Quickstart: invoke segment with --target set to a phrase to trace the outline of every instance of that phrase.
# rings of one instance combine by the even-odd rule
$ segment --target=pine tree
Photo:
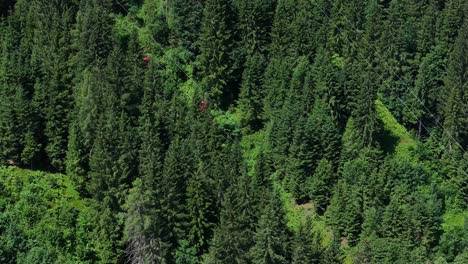
[[[313,111],[306,119],[297,123],[297,127],[294,133],[293,141],[289,150],[290,154],[288,158],[286,168],[287,174],[285,179],[287,188],[293,193],[296,199],[302,200],[308,196],[309,191],[306,183],[315,170],[320,159],[325,158],[329,160],[332,164],[337,164],[338,159],[337,154],[339,150],[339,132],[332,119],[329,110],[323,100],[315,99]]]
[[[186,160],[184,160],[182,142],[179,138],[174,138],[166,153],[164,164],[163,174],[160,182],[156,188],[160,189],[160,194],[159,198],[161,205],[161,213],[166,222],[164,229],[167,230],[165,234],[167,242],[172,246],[171,251],[174,252],[177,244],[177,240],[184,238],[186,236],[188,228],[186,207],[186,186],[190,176],[190,172],[185,169],[183,165]]]
[[[360,152],[364,146],[359,133],[354,122],[353,117],[349,117],[345,130],[342,137],[342,148],[340,160],[341,165],[348,161],[351,161],[359,156]]]
[[[320,263],[328,264],[341,263],[342,263],[343,259],[341,255],[340,246],[339,241],[335,238],[333,238],[328,247],[324,250],[322,259]]]
[[[466,15],[466,11],[468,7],[464,1],[458,0],[450,0],[445,2],[444,9],[442,27],[440,34],[441,34],[440,39],[442,39],[442,42],[446,43],[450,46],[453,45],[457,38],[459,30],[465,22],[464,22]]]
[[[388,18],[385,22],[383,29],[383,33],[379,44],[380,56],[383,58],[378,62],[385,67],[378,67],[382,69],[381,77],[384,83],[379,89],[380,97],[398,121],[401,121],[404,107],[404,98],[410,95],[407,90],[414,85],[415,76],[419,62],[417,56],[417,38],[415,25],[416,13],[417,8],[415,3],[408,1],[392,1],[389,6],[388,11]]]
[[[428,6],[421,5],[420,9],[423,9],[423,14],[419,22],[420,26],[417,31],[418,35],[418,53],[425,55],[430,52],[430,51],[437,42],[440,41],[437,37],[437,32],[440,27],[440,22],[442,17],[439,8],[440,4],[436,1],[429,1]]]
[[[41,125],[40,137],[43,144],[47,158],[46,164],[53,170],[62,171],[65,169],[64,162],[66,151],[69,121],[69,113],[72,107],[72,76],[70,73],[72,70],[68,62],[71,55],[71,36],[70,32],[73,26],[73,20],[75,15],[73,3],[63,3],[61,7],[53,5],[51,6],[40,5],[37,12],[50,14],[47,16],[40,16],[40,21],[35,22],[38,31],[45,33],[41,34],[37,34],[34,45],[35,62],[41,65],[41,73],[37,74],[36,78],[32,103],[39,110],[39,114]]]
[[[293,58],[285,57],[275,57],[270,53],[271,58],[265,71],[265,75],[264,79],[263,88],[265,94],[264,101],[264,121],[273,121],[274,118],[278,118],[280,112],[285,102],[287,95],[288,88],[290,84],[290,80],[292,75],[292,70],[290,69],[294,67]]]
[[[122,252],[119,241],[120,241],[122,232],[121,228],[118,224],[118,218],[113,208],[115,204],[108,195],[103,200],[96,204],[94,210],[99,213],[94,214],[92,220],[94,224],[93,224],[91,232],[92,232],[93,241],[95,244],[95,250],[97,253],[98,259],[102,261],[117,262],[117,259],[121,256]]]
[[[291,51],[291,47],[293,43],[293,36],[294,32],[291,27],[291,26],[296,8],[295,1],[287,0],[278,0],[276,6],[273,22],[272,35],[272,41],[270,49],[270,55],[275,58],[285,58]]]
[[[88,182],[87,172],[89,171],[89,163],[90,151],[94,141],[96,133],[96,129],[98,117],[98,113],[102,112],[102,106],[100,102],[101,93],[97,87],[103,83],[102,78],[98,77],[100,73],[97,69],[83,71],[83,78],[80,82],[79,88],[80,96],[76,99],[75,108],[72,114],[71,123],[69,132],[66,168],[67,174],[71,175],[75,182],[79,185],[81,190],[85,189],[85,186]]]
[[[177,250],[175,256],[176,254],[175,263],[178,264],[194,264],[198,263],[198,259],[197,258],[195,249],[189,246],[188,242],[184,240],[180,240],[180,246]]]
[[[294,18],[290,26],[293,34],[293,45],[292,43],[294,54],[297,56],[304,56],[308,58],[312,58],[316,50],[317,46],[320,46],[317,42],[317,32],[320,28],[319,18],[324,16],[315,16],[314,12],[318,8],[316,3],[309,1],[297,1],[295,8],[297,13]]]
[[[273,166],[268,158],[268,155],[261,151],[257,157],[255,162],[253,175],[251,180],[252,190],[254,190],[252,197],[253,202],[256,206],[256,214],[257,220],[261,216],[263,207],[264,209],[268,203],[268,196],[272,185],[271,178],[273,171]]]
[[[74,91],[73,95],[74,103],[74,108],[72,111],[70,121],[68,150],[66,156],[66,171],[75,178],[77,183],[83,183],[87,182],[86,175],[89,170],[89,159],[93,149],[94,141],[96,137],[98,114],[103,112],[101,101],[103,94],[99,87],[104,81],[101,75],[107,58],[112,49],[111,34],[112,23],[111,12],[111,3],[107,0],[102,1],[92,0],[83,0],[80,4],[80,8],[76,16],[75,30],[71,31],[72,37],[72,47],[74,50],[74,56],[69,60],[75,68],[74,72]]]
[[[302,58],[298,60],[298,64],[294,71],[290,84],[287,97],[285,99],[281,109],[279,112],[275,113],[271,130],[271,146],[277,168],[282,168],[289,153],[291,146],[291,142],[293,139],[295,128],[302,129],[303,122],[298,122],[304,118],[300,118],[304,115],[303,110],[304,104],[302,104],[301,97],[305,79],[309,66],[308,60],[302,57]]]
[[[143,31],[148,39],[146,41],[142,41],[141,44],[148,49],[154,52],[163,52],[164,47],[168,46],[169,42],[169,25],[168,25],[170,14],[170,5],[168,1],[154,0],[145,0],[142,4],[139,14],[139,18],[144,22],[144,26]]]
[[[157,65],[152,63],[146,73],[144,85],[144,94],[141,107],[141,115],[139,121],[139,135],[142,141],[139,152],[139,173],[141,181],[141,188],[138,181],[134,183],[135,194],[135,198],[130,195],[127,199],[126,216],[126,229],[130,231],[136,229],[135,234],[131,236],[127,233],[127,237],[130,248],[127,248],[129,254],[136,250],[143,258],[154,261],[163,262],[171,260],[171,251],[174,247],[174,227],[169,225],[170,217],[174,216],[168,208],[173,201],[167,192],[171,187],[168,182],[164,181],[164,175],[169,175],[172,163],[168,157],[166,169],[163,171],[165,147],[163,143],[165,134],[161,114],[158,110],[158,99],[161,98],[160,91],[161,80],[157,70]],[[132,203],[140,201],[138,200],[143,200],[141,211],[135,212]],[[142,217],[145,219],[144,228],[139,227],[142,223],[131,222],[134,217]],[[132,249],[132,244],[138,247]],[[137,195],[145,195],[141,198]],[[131,199],[139,199],[135,201]]]
[[[283,106],[287,97],[288,89],[290,85],[291,76],[295,67],[295,61],[296,57],[292,56],[291,48],[293,41],[293,32],[291,26],[293,15],[296,10],[293,1],[287,0],[282,0],[277,2],[273,23],[271,38],[272,38],[269,51],[270,60],[265,71],[265,80],[263,85],[265,92],[265,120],[271,120],[277,117]]]
[[[154,226],[153,224],[155,220],[152,216],[154,212],[153,202],[151,200],[154,194],[148,187],[143,185],[141,179],[135,180],[133,188],[131,189],[124,207],[125,211],[125,221],[124,238],[128,243],[126,251],[127,257],[127,261],[131,263],[162,263],[166,260],[160,256],[166,255],[160,251],[168,250],[169,245],[157,237],[154,236]]]
[[[358,82],[361,83],[358,93],[356,97],[356,106],[352,114],[355,125],[361,138],[362,146],[373,146],[375,143],[377,135],[379,135],[381,129],[381,125],[377,116],[375,104],[375,101],[377,97],[376,88],[372,79],[373,74],[367,72],[365,73],[361,73]]]
[[[2,127],[0,130],[0,136],[2,139],[0,145],[0,151],[2,158],[9,159],[18,165],[22,165],[32,169],[42,161],[44,144],[42,144],[40,116],[36,105],[33,104],[35,88],[35,77],[41,75],[39,62],[32,57],[32,51],[34,47],[32,44],[35,40],[34,27],[37,22],[32,14],[38,10],[38,2],[28,3],[25,1],[18,1],[15,7],[15,12],[1,25],[5,24],[5,28],[2,35],[1,67],[0,94],[2,98],[2,105],[0,108],[0,112]],[[27,16],[23,14],[31,14]]]
[[[359,235],[361,231],[361,227],[363,220],[364,210],[376,205],[375,199],[378,195],[375,190],[381,186],[375,180],[375,174],[370,163],[365,156],[346,163],[343,168],[342,174],[336,186],[329,206],[326,213],[327,220],[332,226],[337,235],[351,246],[356,244]]]
[[[316,54],[316,58],[312,67],[313,73],[316,76],[315,81],[315,90],[318,97],[325,101],[329,108],[334,122],[341,129],[344,127],[347,119],[350,115],[351,111],[350,104],[351,101],[350,96],[352,91],[349,86],[350,78],[348,70],[349,64],[346,59],[335,53],[335,54],[324,48],[319,48]]]
[[[14,45],[14,34],[12,26],[8,26],[3,22],[1,25],[1,39],[2,47],[1,45],[0,78],[0,96],[1,100],[0,107],[0,155],[3,161],[10,159],[16,162],[19,162],[20,142],[20,137],[15,135],[18,131],[18,121],[15,117],[15,96],[15,90],[18,91],[11,83],[10,78],[8,78],[10,70],[13,66],[12,55],[8,51],[12,49],[12,45]],[[16,96],[19,100],[21,97]]]

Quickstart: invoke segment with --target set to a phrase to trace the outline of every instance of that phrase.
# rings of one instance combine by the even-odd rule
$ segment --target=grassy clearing
[[[383,148],[389,150],[393,151],[395,155],[399,158],[406,159],[414,159],[415,155],[415,151],[417,148],[417,142],[407,130],[400,124],[398,122],[389,110],[385,106],[380,100],[376,100],[376,110],[377,114],[380,118],[383,123],[384,131],[384,137],[382,140]]]

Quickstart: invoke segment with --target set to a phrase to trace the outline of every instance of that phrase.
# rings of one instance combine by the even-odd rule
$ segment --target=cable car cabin
[[[152,58],[147,56],[143,58],[144,63],[147,64],[152,60]]]
[[[201,101],[200,109],[201,111],[205,111],[207,108],[207,102],[208,101],[205,100]]]

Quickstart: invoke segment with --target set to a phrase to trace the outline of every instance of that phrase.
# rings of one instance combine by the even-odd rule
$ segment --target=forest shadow
[[[383,129],[379,136],[381,147],[385,154],[394,153],[396,150],[397,145],[399,144],[400,138],[392,134],[390,130]]]

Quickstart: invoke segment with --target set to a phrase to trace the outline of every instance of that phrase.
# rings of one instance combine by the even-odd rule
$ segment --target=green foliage
[[[468,241],[466,235],[466,223],[467,215],[466,211],[462,213],[448,212],[443,216],[444,220],[442,224],[442,228],[444,232],[441,238],[440,247],[439,251],[445,256],[445,259],[449,261],[455,259],[458,254],[462,254],[462,252],[466,251],[466,241]]]
[[[90,262],[98,260],[99,249],[88,246],[95,244],[90,233],[82,232],[89,223],[81,221],[87,214],[96,214],[88,202],[80,199],[79,195],[70,179],[64,175],[25,171],[20,169],[1,167],[0,172],[0,185],[1,195],[0,204],[2,212],[0,216],[0,228],[1,240],[0,254],[4,263],[36,263],[40,262],[59,263],[63,261],[74,261]]]
[[[181,241],[180,242],[180,246],[177,250],[175,256],[176,261],[174,262],[177,264],[196,264],[198,260],[196,256],[196,252],[194,248],[190,247],[189,246],[188,242],[184,240],[183,240]]]
[[[463,0],[438,1],[238,0],[74,0],[68,1],[0,0],[0,164],[10,168],[0,167],[0,263],[394,263],[461,263],[467,258],[466,215],[468,201],[466,175],[468,169],[466,101],[467,5]]]

